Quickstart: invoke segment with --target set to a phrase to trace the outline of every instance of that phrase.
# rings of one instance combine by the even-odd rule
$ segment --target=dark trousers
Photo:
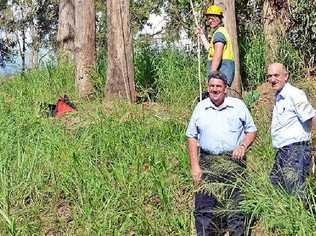
[[[244,174],[245,167],[244,163],[234,161],[230,159],[230,156],[214,156],[201,153],[200,161],[200,166],[203,172],[202,179],[202,189],[195,194],[195,208],[194,212],[195,220],[196,232],[198,236],[223,235],[229,230],[230,236],[239,236],[244,235],[245,217],[239,209],[239,203],[242,199],[238,185],[237,178]],[[203,185],[207,186],[204,189]]]
[[[284,189],[288,193],[299,197],[304,198],[305,194],[305,180],[308,174],[310,166],[311,158],[311,150],[310,145],[306,142],[301,142],[288,145],[277,150],[275,161],[270,176],[271,181],[273,185],[278,186]]]

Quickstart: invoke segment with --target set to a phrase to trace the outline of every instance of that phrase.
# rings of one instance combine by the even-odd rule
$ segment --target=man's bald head
[[[278,92],[282,90],[288,80],[289,76],[286,68],[283,64],[279,63],[273,63],[269,65],[267,71],[267,80],[271,83],[273,91]]]
[[[281,71],[286,74],[288,74],[288,72],[285,66],[283,65],[285,64],[279,63],[273,63],[268,65],[268,71],[270,67],[271,70],[272,68],[277,69],[280,71]]]

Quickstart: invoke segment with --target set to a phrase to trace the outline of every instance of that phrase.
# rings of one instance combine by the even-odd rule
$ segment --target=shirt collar
[[[279,100],[283,98],[284,99],[287,95],[289,91],[290,87],[290,86],[287,82],[282,89],[276,94],[276,99]]]
[[[224,25],[225,24],[221,23],[219,25],[214,28],[214,32],[220,28],[220,27],[224,27]]]
[[[230,108],[234,107],[233,106],[233,105],[230,100],[229,97],[226,96],[224,101],[222,105],[221,107],[220,105],[220,108],[215,105],[211,100],[209,96],[208,98],[208,102],[207,105],[205,109],[208,110],[206,109],[213,108],[211,109],[216,110],[220,111],[225,109],[229,107]]]

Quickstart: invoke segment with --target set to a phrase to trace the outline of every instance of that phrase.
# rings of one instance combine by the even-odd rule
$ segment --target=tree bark
[[[94,88],[91,81],[91,74],[94,70],[96,62],[96,45],[95,16],[95,0],[75,0],[75,62],[76,66],[75,77],[75,84],[80,97],[86,97],[90,95],[94,92]]]
[[[74,49],[75,27],[75,9],[74,0],[60,0],[59,7],[59,16],[58,27],[57,40],[59,51],[59,57],[65,58],[67,62],[68,61],[73,61],[74,57]]]
[[[16,36],[18,44],[19,52],[21,59],[21,69],[22,73],[24,73],[26,68],[26,56],[25,58],[26,50],[26,36],[24,27],[22,27],[20,31],[21,35],[20,37],[19,32],[16,33]]]
[[[235,4],[235,0],[215,0],[214,3],[222,8],[224,17],[224,24],[229,34],[232,41],[234,53],[235,61],[235,77],[234,79],[231,87],[232,91],[231,91],[233,96],[236,96],[241,98],[242,92],[242,83],[240,73],[240,60],[239,55],[238,38],[236,22]]]
[[[116,97],[126,98],[131,102],[136,102],[136,94],[134,78],[133,55],[132,39],[129,22],[130,22],[129,15],[129,0],[107,0],[107,29],[108,33],[107,37],[108,53],[107,81],[107,85],[105,89],[105,95],[106,99],[111,100]]]
[[[31,39],[32,37],[31,49],[29,59],[29,67],[31,68],[35,68],[38,66],[39,60],[38,56],[39,52],[39,47],[40,49],[39,42],[39,38],[37,25],[33,23],[31,30]]]
[[[266,43],[267,61],[268,64],[272,63],[277,61],[278,51],[278,37],[285,37],[285,32],[286,28],[284,22],[288,22],[288,1],[286,0],[281,1],[269,0],[265,0],[263,10],[263,17],[264,35]]]

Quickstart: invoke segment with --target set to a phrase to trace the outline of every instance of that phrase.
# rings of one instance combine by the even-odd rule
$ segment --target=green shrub
[[[45,70],[28,72],[23,76],[1,84],[0,93],[0,122],[1,144],[0,155],[0,235],[44,235],[52,232],[62,235],[127,235],[133,233],[140,235],[186,235],[190,230],[190,217],[189,198],[192,194],[190,185],[184,135],[185,123],[182,119],[175,118],[159,108],[145,109],[139,105],[120,103],[107,107],[98,101],[85,101],[77,98],[73,84],[73,67],[57,67],[51,65]],[[50,118],[41,115],[39,111],[41,102],[56,102],[57,97],[67,93],[78,107],[78,112],[67,114],[60,119]]]
[[[247,89],[253,89],[259,84],[265,81],[266,65],[266,52],[264,36],[261,29],[255,29],[246,36],[240,39],[241,71],[244,87]]]
[[[285,65],[287,68],[290,74],[292,79],[296,80],[301,78],[303,69],[304,67],[304,61],[303,56],[298,50],[293,47],[289,41],[283,38],[282,38],[278,40],[279,44],[277,56],[277,61]]]
[[[134,51],[134,59],[135,83],[138,95],[138,96],[142,97],[147,100],[147,99],[151,100],[154,99],[157,93],[156,80],[157,79],[155,62],[157,57],[159,57],[159,50],[152,45],[148,44],[138,44]]]
[[[198,62],[196,58],[189,54],[173,49],[165,49],[156,60],[157,85],[158,91],[158,100],[164,103],[171,105],[182,105],[186,107],[192,104],[195,98],[199,96]],[[201,83],[204,87],[205,81],[205,62],[201,60]]]
[[[289,40],[294,47],[294,48],[298,49],[301,55],[304,59],[305,65],[311,67],[316,67],[316,60],[315,56],[316,52],[316,2],[313,0],[296,0],[291,2],[291,8],[289,12],[289,25],[287,31],[287,35]]]

